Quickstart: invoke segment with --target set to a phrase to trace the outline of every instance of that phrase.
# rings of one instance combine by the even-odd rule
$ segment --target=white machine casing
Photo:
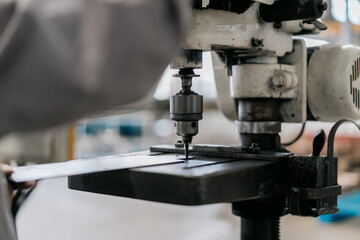
[[[308,105],[313,116],[316,120],[326,122],[334,122],[342,118],[348,118],[354,120],[360,120],[360,48],[352,45],[334,45],[328,44],[320,47],[313,52],[308,65]]]

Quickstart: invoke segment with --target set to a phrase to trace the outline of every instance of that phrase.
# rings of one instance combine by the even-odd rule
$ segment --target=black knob
[[[320,129],[315,135],[313,141],[313,151],[312,155],[315,156],[319,156],[325,144],[326,140],[326,135],[323,129]]]

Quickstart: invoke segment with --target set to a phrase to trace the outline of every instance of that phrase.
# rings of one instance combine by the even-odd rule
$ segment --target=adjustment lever
[[[307,20],[302,22],[309,24],[313,24],[318,30],[323,31],[327,30],[328,27],[322,22],[318,20]]]
[[[319,156],[325,144],[326,140],[326,135],[323,129],[320,129],[315,135],[313,141],[313,149],[312,156]]]

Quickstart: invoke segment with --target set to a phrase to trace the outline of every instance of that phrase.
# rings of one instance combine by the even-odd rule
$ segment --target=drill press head
[[[176,134],[182,137],[186,149],[198,131],[198,120],[202,119],[202,97],[191,91],[191,82],[194,75],[193,69],[202,68],[202,52],[215,51],[227,72],[226,81],[221,85],[230,84],[229,91],[222,93],[223,88],[218,91],[218,96],[228,95],[220,98],[220,102],[231,97],[229,102],[233,108],[228,107],[229,111],[236,112],[235,119],[241,145],[250,146],[254,143],[259,143],[260,148],[270,151],[281,149],[279,134],[281,127],[281,122],[304,122],[307,116],[306,95],[306,48],[304,43],[293,41],[293,34],[315,33],[324,28],[316,19],[320,17],[326,8],[326,3],[322,0],[299,1],[295,0],[248,0],[246,4],[236,4],[239,0],[213,0],[205,7],[202,1],[197,1],[193,11],[193,17],[187,22],[189,29],[181,49],[171,63],[171,69],[181,69],[178,75],[182,82],[182,90],[173,96],[170,101],[171,119],[175,121]],[[220,73],[216,75],[215,82],[219,77]]]

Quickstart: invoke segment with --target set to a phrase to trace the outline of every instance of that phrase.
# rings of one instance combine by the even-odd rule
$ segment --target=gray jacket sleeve
[[[178,0],[17,0],[15,6],[9,5],[7,9],[2,8],[3,2],[13,2],[9,0],[0,0],[0,92],[0,136],[13,131],[24,131],[44,128],[74,120],[83,116],[118,106],[132,104],[144,97],[154,86],[180,44],[187,11],[186,1]],[[0,239],[16,240],[13,222],[9,212],[8,197],[5,180],[0,171]]]
[[[8,194],[7,189],[7,183],[5,178],[2,173],[1,171],[0,173],[0,239],[3,240],[16,240],[16,235],[14,225],[14,220],[10,214],[9,207],[10,206]]]
[[[184,23],[188,13],[187,1],[177,0],[32,0],[19,0],[16,5],[15,12],[0,37],[0,135],[15,131],[25,131],[48,127],[73,120],[93,113],[111,108],[135,103],[141,99],[152,89],[181,43],[184,27]]]

